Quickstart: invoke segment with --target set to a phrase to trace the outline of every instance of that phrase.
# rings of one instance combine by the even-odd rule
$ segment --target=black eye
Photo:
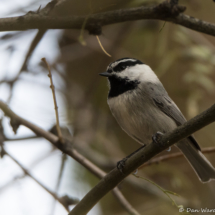
[[[123,70],[127,68],[125,65],[121,65],[121,69]]]

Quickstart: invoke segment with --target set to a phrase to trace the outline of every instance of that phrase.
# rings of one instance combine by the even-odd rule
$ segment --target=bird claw
[[[171,147],[170,147],[165,151],[170,152],[171,151]]]
[[[155,144],[160,145],[160,142],[162,138],[163,134],[164,133],[157,131],[159,132],[157,132],[152,136],[152,140]]]
[[[123,159],[117,162],[117,168],[122,174],[123,172],[123,168],[125,167],[125,163],[127,159],[128,158],[123,158]]]
[[[137,168],[133,174],[136,175],[137,175],[138,171],[138,170]]]

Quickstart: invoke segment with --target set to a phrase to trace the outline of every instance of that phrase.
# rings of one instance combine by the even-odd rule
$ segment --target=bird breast
[[[152,135],[159,131],[163,133],[170,131],[177,127],[175,122],[158,108],[153,101],[147,94],[139,93],[138,90],[133,91],[129,91],[120,95],[116,97],[110,98],[108,100],[108,104],[113,115],[123,130],[130,136],[134,139],[141,144],[147,144],[151,142]]]

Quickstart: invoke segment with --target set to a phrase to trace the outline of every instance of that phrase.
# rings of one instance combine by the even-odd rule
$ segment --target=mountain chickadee
[[[162,84],[151,68],[139,60],[132,58],[122,58],[108,65],[106,72],[99,74],[108,78],[110,90],[108,96],[108,104],[113,115],[123,130],[130,136],[138,142],[143,145],[150,143],[153,135],[159,131],[160,132],[165,133],[172,130],[187,121],[179,109],[169,96]],[[202,182],[207,182],[215,178],[215,170],[211,164],[201,152],[200,147],[192,135],[175,144],[183,153],[187,160],[188,160]]]

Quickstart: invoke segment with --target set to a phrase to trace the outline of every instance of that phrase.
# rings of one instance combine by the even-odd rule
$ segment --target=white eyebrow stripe
[[[135,62],[137,60],[135,59],[124,59],[119,61],[118,61],[111,64],[110,66],[113,68],[117,65],[122,62],[131,61]]]

